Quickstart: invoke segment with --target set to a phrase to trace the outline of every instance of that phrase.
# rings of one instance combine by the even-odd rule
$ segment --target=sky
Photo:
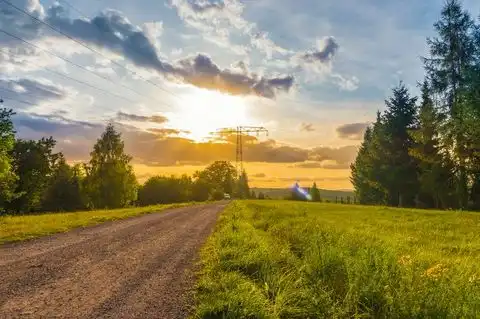
[[[351,189],[349,165],[354,159],[366,127],[375,119],[376,111],[384,109],[384,102],[395,85],[402,81],[415,93],[424,73],[420,57],[428,54],[426,38],[433,35],[433,24],[439,17],[444,0],[405,1],[351,0],[82,0],[0,0],[0,94],[4,106],[15,109],[14,123],[19,137],[33,139],[52,135],[57,141],[57,148],[71,161],[87,161],[93,145],[108,123],[113,123],[122,135],[140,181],[156,174],[189,174],[216,160],[235,160],[235,136],[218,132],[222,129],[240,126],[258,126],[266,128],[268,133],[243,137],[245,165],[252,185],[259,187],[287,187],[298,181],[306,185],[316,181],[321,188]],[[464,6],[475,16],[480,16],[480,1],[464,0]]]

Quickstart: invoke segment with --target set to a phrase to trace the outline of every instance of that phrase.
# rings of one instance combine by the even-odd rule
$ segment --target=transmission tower
[[[269,133],[267,129],[263,127],[247,126],[238,126],[234,128],[221,128],[217,130],[217,134],[235,134],[236,138],[236,171],[239,176],[243,170],[243,141],[242,137],[251,133],[256,133],[258,137],[261,133],[265,133],[267,137]]]

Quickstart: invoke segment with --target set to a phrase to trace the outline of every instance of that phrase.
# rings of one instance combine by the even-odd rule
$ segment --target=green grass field
[[[420,210],[279,201],[238,201],[232,203],[222,215],[214,233],[202,250],[199,277],[196,292],[197,303],[195,317],[200,318],[480,318],[480,213],[425,211]]]
[[[319,189],[321,196],[321,198],[325,201],[335,202],[336,198],[340,202],[341,197],[346,201],[348,197],[353,201],[355,195],[353,191],[339,190],[333,190]],[[267,196],[272,199],[283,199],[291,195],[291,189],[287,188],[251,188],[257,195],[261,192]]]
[[[31,215],[9,216],[0,216],[0,244],[10,242],[30,239],[56,233],[69,231],[75,228],[96,225],[108,221],[118,220],[150,213],[158,212],[170,208],[186,206],[191,204],[174,204],[172,205],[162,205],[134,208],[130,208],[111,210],[102,210],[68,213],[60,213]]]

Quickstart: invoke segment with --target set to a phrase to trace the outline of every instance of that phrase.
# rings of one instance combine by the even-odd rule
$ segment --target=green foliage
[[[88,206],[91,208],[116,208],[125,207],[133,203],[137,198],[137,182],[131,164],[130,166],[131,157],[124,153],[124,144],[121,138],[121,134],[116,131],[112,124],[109,124],[101,137],[94,146],[89,164],[85,166],[86,174],[84,185],[88,200]]]
[[[0,111],[0,215],[4,209],[7,203],[13,198],[15,185],[17,178],[12,168],[12,158],[11,153],[14,147],[15,139],[15,132],[11,118],[15,113],[11,110],[1,108]]]
[[[480,44],[478,40],[478,29],[469,13],[462,8],[460,1],[456,0],[448,0],[441,13],[441,18],[434,26],[438,36],[427,41],[430,49],[430,57],[424,60],[426,69],[433,91],[439,96],[438,103],[445,118],[443,125],[441,126],[443,143],[451,160],[454,164],[457,205],[462,208],[467,207],[468,197],[468,189],[471,180],[475,179],[476,173],[471,167],[471,162],[479,160],[471,156],[472,145],[469,139],[469,129],[472,120],[479,120],[471,113],[473,101],[467,97],[474,91],[478,91],[478,84],[471,77],[480,70]],[[478,135],[473,139],[478,141]]]
[[[317,187],[316,183],[314,182],[311,189],[310,188],[310,192],[311,200],[314,202],[319,202],[321,201],[321,197],[319,189]]]
[[[236,172],[235,168],[230,162],[224,161],[216,161],[207,167],[202,171],[196,173],[194,178],[202,179],[207,183],[211,185],[212,189],[218,189],[218,190],[231,195],[233,194]]]
[[[446,318],[475,318],[480,310],[480,276],[477,264],[480,240],[475,229],[480,222],[480,215],[472,213],[426,211],[391,208],[276,201],[234,201],[221,216],[215,231],[201,252],[201,266],[196,292],[195,318]]]
[[[27,213],[41,211],[44,198],[58,161],[61,157],[61,153],[54,153],[54,149],[56,142],[51,138],[43,138],[39,141],[27,140],[17,140],[12,152],[13,160],[13,166],[15,173],[18,177],[18,180],[15,191],[17,195],[8,205],[11,211]]]
[[[188,202],[191,198],[192,181],[190,177],[184,175],[183,177],[177,178],[175,176],[167,177],[158,176],[150,178],[144,185],[140,187],[138,195],[138,203],[142,206],[160,204]]]
[[[48,187],[42,205],[42,210],[51,212],[74,211],[85,209],[81,186],[82,187],[83,178],[81,169],[79,165],[72,168],[66,162],[63,156],[61,156],[56,164],[51,178],[50,178]]]
[[[464,10],[459,0],[447,0],[438,21],[434,25],[437,36],[427,39],[430,56],[423,59],[427,76],[422,86],[422,100],[419,107],[415,107],[416,98],[410,96],[405,86],[401,85],[393,90],[393,95],[386,103],[387,109],[383,115],[379,114],[372,128],[366,131],[364,140],[352,169],[352,180],[359,203],[399,206],[435,208],[467,208],[480,209],[480,115],[480,24],[476,25],[468,12]]]
[[[245,170],[244,169],[237,180],[236,179],[235,191],[234,193],[236,198],[243,199],[248,199],[250,196],[250,190],[248,182],[248,178],[247,174]]]

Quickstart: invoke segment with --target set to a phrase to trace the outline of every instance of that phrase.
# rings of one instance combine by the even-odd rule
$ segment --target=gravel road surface
[[[0,246],[0,318],[162,318],[187,318],[191,302],[191,291],[194,280],[192,270],[200,248],[212,230],[218,215],[225,208],[226,203],[180,208],[120,221],[112,222],[26,242]]]

